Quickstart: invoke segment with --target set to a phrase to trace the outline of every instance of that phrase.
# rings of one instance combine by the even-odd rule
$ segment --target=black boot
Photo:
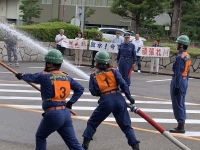
[[[133,145],[131,146],[133,150],[139,150],[139,144],[135,144],[137,145]]]
[[[89,146],[90,140],[89,139],[84,137],[82,146],[85,150],[89,150]]]
[[[184,124],[186,123],[182,122],[179,122],[177,127],[171,130],[168,131],[171,133],[185,133]]]

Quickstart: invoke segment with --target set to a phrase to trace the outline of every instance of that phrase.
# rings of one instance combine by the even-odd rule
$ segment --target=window
[[[107,1],[107,6],[111,6],[111,5],[113,1],[114,0],[107,0],[108,2]]]
[[[116,34],[116,30],[112,30],[112,29],[108,31],[107,34],[110,34],[115,35]]]
[[[95,0],[95,6],[107,6],[107,0]]]
[[[95,0],[86,0],[85,3],[86,6],[94,6],[95,2]]]
[[[82,0],[72,0],[71,3],[71,5],[82,5]]]
[[[42,0],[42,4],[52,4],[52,0]]]

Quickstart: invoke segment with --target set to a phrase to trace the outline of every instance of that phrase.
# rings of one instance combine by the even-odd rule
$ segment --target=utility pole
[[[61,0],[59,0],[58,5],[58,20],[60,20],[60,8]]]
[[[81,23],[81,31],[83,34],[84,28],[84,24],[85,10],[85,0],[82,0],[82,10]]]

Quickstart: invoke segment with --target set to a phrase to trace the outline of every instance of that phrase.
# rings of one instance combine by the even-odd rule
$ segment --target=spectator
[[[156,74],[158,74],[159,68],[159,57],[151,57],[150,71],[150,75],[153,71],[154,63],[155,61],[156,70]],[[155,40],[154,41],[154,45],[153,43],[152,47],[161,47],[159,44],[160,41],[157,39]]]
[[[56,35],[55,40],[55,41],[57,45],[56,44],[56,49],[60,51],[62,54],[63,55],[64,55],[64,51],[66,48],[61,46],[62,40],[67,38],[64,34],[64,30],[62,29],[58,30],[60,31],[60,34]]]
[[[112,43],[117,43],[121,45],[122,42],[123,44],[123,40],[124,39],[120,38],[120,32],[118,31],[116,31],[116,36],[117,37],[113,38]],[[112,61],[111,63],[113,67],[114,67],[118,66],[116,64],[117,53],[111,53]]]
[[[95,56],[98,51],[92,51],[92,60],[91,69],[95,68],[94,67],[95,59],[94,61]],[[95,39],[92,41],[102,41],[100,38],[100,34],[97,34]]]
[[[12,57],[11,52],[13,53],[15,65],[17,67],[19,67],[17,52],[17,50],[19,47],[17,41],[17,37],[13,35],[10,34],[12,33],[5,35],[4,38],[7,50],[8,60],[9,64],[8,62],[8,66],[12,66]],[[15,27],[11,26],[11,30],[12,29]]]
[[[75,64],[77,67],[81,67],[80,66],[82,63],[82,58],[83,50],[81,49],[75,49]],[[78,32],[77,37],[74,39],[79,40],[83,40],[84,39],[82,33],[83,32]]]
[[[136,33],[135,38],[132,42],[135,46],[135,50],[137,51],[141,49],[141,47],[145,46],[143,45],[143,41],[142,41],[138,38],[140,37],[138,33],[137,35]],[[138,73],[142,72],[141,71],[141,56],[137,56],[137,61],[138,69]]]

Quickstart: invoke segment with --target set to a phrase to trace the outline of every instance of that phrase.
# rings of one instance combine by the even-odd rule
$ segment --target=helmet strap
[[[61,68],[59,67],[54,65],[54,64],[46,62],[44,71],[49,72],[53,71],[58,70]]]
[[[183,45],[179,43],[178,44],[177,50],[182,50],[183,49]]]

